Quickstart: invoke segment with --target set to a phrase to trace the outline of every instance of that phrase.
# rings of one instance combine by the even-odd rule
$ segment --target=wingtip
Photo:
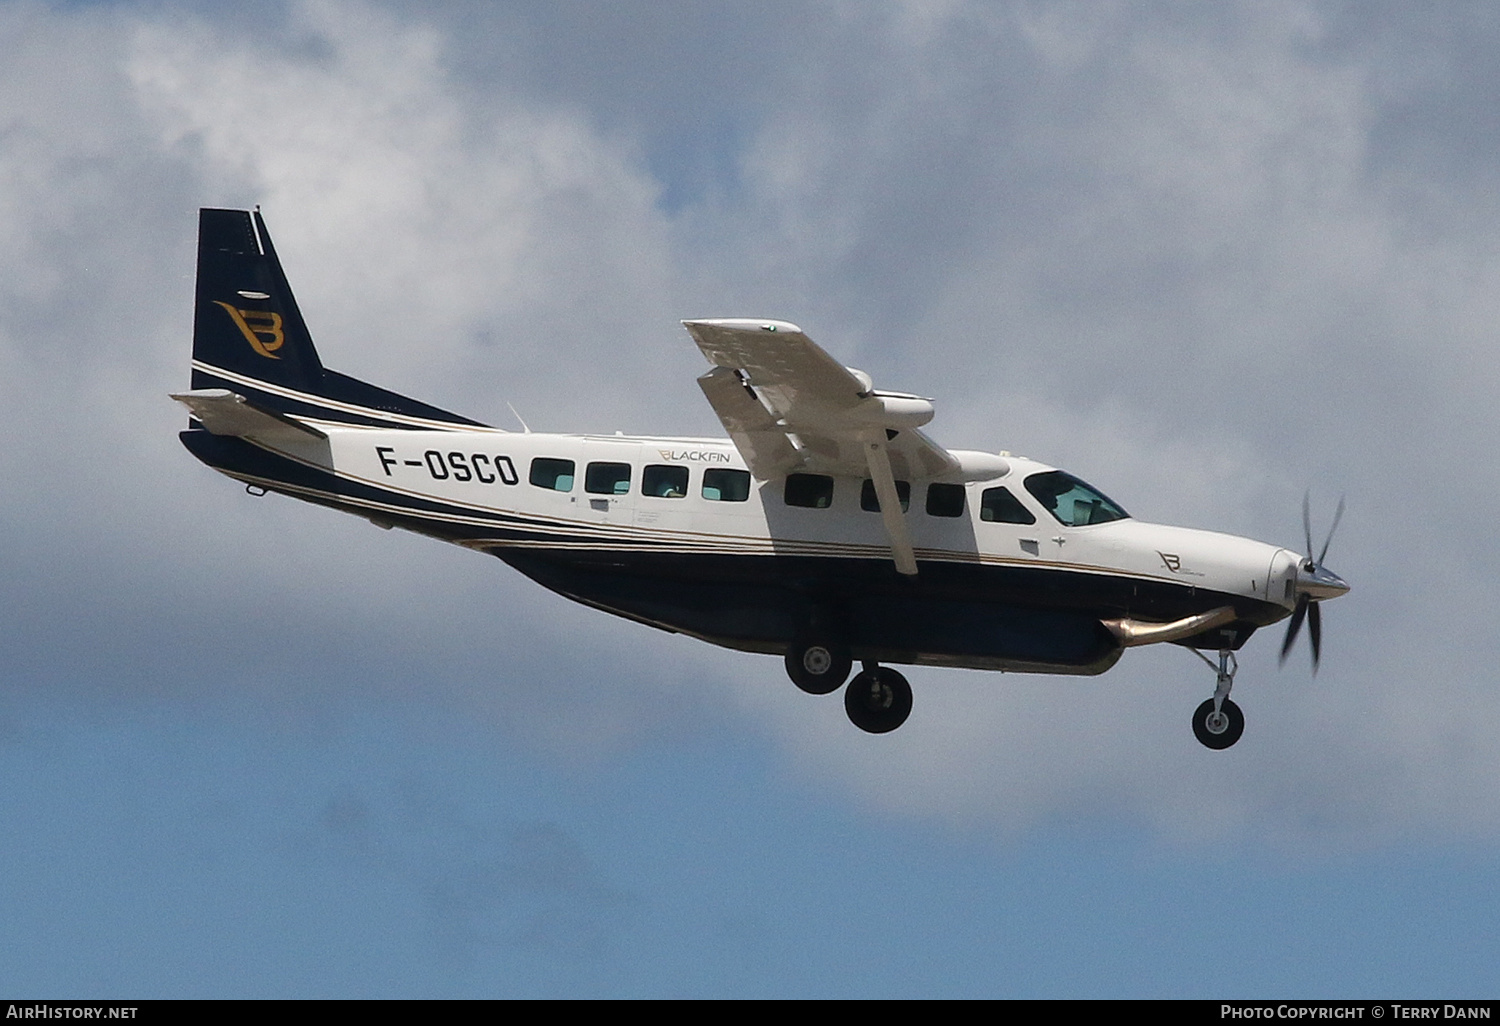
[[[709,327],[724,330],[752,332],[793,333],[802,334],[802,329],[794,323],[780,320],[764,318],[696,318],[683,320],[682,324],[690,330],[694,327]]]

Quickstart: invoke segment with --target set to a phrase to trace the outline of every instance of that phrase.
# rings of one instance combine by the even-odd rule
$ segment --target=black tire
[[[845,705],[847,714],[854,725],[869,733],[880,734],[893,731],[904,723],[912,710],[913,700],[910,685],[901,673],[887,667],[878,667],[858,673],[845,690]]]
[[[1217,730],[1210,729],[1209,719],[1213,712],[1213,699],[1206,700],[1198,707],[1193,716],[1192,723],[1194,733],[1198,741],[1210,749],[1221,750],[1229,748],[1239,740],[1243,732],[1245,724],[1243,713],[1234,702],[1226,698],[1222,703],[1223,723]]]
[[[798,639],[788,648],[785,657],[785,666],[789,677],[796,686],[809,694],[824,695],[834,692],[846,681],[852,666],[852,660],[847,647],[830,638],[811,636]]]

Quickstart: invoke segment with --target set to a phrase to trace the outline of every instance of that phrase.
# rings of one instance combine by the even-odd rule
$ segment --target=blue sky
[[[1493,994],[1500,974],[1500,754],[1492,629],[1497,375],[1500,20],[1483,5],[1275,4],[453,4],[325,2],[261,5],[0,3],[0,417],[0,589],[0,993],[18,996],[1467,996]],[[170,392],[186,385],[196,208],[260,203],[327,365],[504,427],[511,402],[535,429],[717,434],[681,317],[786,317],[882,385],[938,397],[932,433],[946,445],[1019,451],[1078,472],[1140,516],[1300,546],[1303,491],[1322,525],[1343,493],[1350,507],[1328,561],[1355,589],[1326,610],[1324,668],[1313,679],[1301,650],[1278,671],[1276,628],[1246,646],[1235,693],[1249,721],[1244,741],[1224,754],[1201,749],[1187,727],[1213,676],[1185,651],[1140,650],[1096,680],[913,670],[916,710],[906,728],[878,739],[851,729],[838,702],[797,693],[775,659],[718,651],[569,605],[491,559],[273,496],[254,500],[182,451]]]

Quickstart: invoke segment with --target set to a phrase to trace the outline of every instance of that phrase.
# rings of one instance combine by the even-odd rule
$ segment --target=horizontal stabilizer
[[[310,438],[324,439],[327,435],[317,429],[255,403],[243,396],[225,389],[205,389],[171,394],[171,398],[182,403],[190,409],[193,415],[211,434],[260,439],[270,442],[306,441]]]

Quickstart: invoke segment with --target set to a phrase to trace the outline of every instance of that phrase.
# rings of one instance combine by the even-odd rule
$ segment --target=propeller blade
[[[1341,497],[1336,510],[1334,518],[1323,547],[1319,555],[1317,562],[1317,566],[1321,567],[1334,534],[1345,509],[1345,499]]]
[[[1309,606],[1309,599],[1305,595],[1300,597],[1296,606],[1281,649],[1280,661],[1283,665],[1294,644]]]
[[[1320,660],[1321,638],[1321,630],[1319,602],[1310,602],[1307,617],[1311,646],[1313,673],[1316,675]]]
[[[1301,565],[1300,570],[1310,573],[1312,577],[1298,598],[1280,651],[1280,662],[1282,666],[1295,643],[1305,618],[1307,622],[1310,640],[1313,675],[1317,673],[1321,657],[1321,615],[1318,601],[1314,600],[1309,592],[1326,596],[1330,592],[1334,595],[1341,594],[1332,585],[1341,584],[1336,577],[1322,570],[1323,561],[1345,510],[1345,498],[1341,497],[1322,548],[1314,560],[1312,556],[1310,490],[1304,494],[1303,511],[1304,538],[1307,546],[1307,562]]]
[[[1310,521],[1310,490],[1304,494],[1303,512],[1304,530],[1305,541],[1306,545],[1305,552],[1309,559],[1311,558],[1312,548]]]

